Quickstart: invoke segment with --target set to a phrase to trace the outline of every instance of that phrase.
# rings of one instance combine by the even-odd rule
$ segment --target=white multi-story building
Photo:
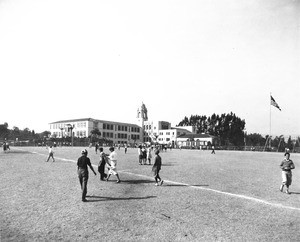
[[[156,142],[160,144],[166,144],[177,145],[177,137],[181,135],[187,134],[191,134],[195,133],[195,127],[191,126],[179,127],[171,127],[171,123],[170,123],[166,121],[145,121],[144,124],[145,139],[147,141],[152,141]]]
[[[85,118],[81,119],[77,119],[65,120],[49,123],[50,127],[51,136],[59,138],[70,136],[83,138],[91,135],[91,131],[96,128],[100,131],[101,135],[100,136],[107,139],[119,144],[131,143],[139,143],[143,141],[141,140],[142,134],[142,128],[135,124],[110,121],[100,120],[89,118]]]

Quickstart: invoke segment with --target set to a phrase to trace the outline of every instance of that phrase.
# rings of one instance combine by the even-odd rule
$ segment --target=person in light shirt
[[[290,184],[291,186],[292,180],[292,169],[295,169],[295,166],[292,160],[290,160],[290,155],[289,150],[285,152],[285,159],[281,162],[280,167],[282,171],[282,184],[280,187],[280,191],[283,192],[283,189],[285,185],[286,187],[286,193],[289,194],[290,194],[289,189]]]
[[[49,154],[47,159],[46,162],[48,162],[51,157],[54,163],[55,161],[54,156],[54,152],[52,148],[52,146],[48,147],[47,147]]]
[[[114,150],[114,147],[110,147],[109,150],[111,152],[109,156],[108,155],[109,163],[109,170],[108,175],[106,180],[108,181],[110,177],[112,174],[116,176],[118,180],[117,179],[117,183],[120,183],[121,181],[118,174],[116,166],[117,166],[117,154]]]

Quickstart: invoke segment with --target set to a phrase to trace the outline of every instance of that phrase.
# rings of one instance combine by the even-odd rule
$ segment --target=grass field
[[[284,157],[282,153],[243,152],[235,151],[217,151],[213,156],[209,151],[189,150],[174,150],[161,153],[163,165],[161,175],[165,182],[163,186],[155,187],[150,167],[138,165],[136,149],[129,149],[126,155],[123,149],[117,151],[119,156],[118,168],[122,182],[117,185],[115,176],[108,182],[100,181],[99,174],[95,176],[90,172],[87,203],[81,202],[81,192],[76,171],[76,162],[83,147],[60,147],[55,149],[56,162],[45,162],[48,153],[45,147],[13,147],[9,153],[0,153],[1,172],[0,176],[1,220],[1,241],[149,241],[300,241],[300,154],[290,155],[296,166],[293,175],[293,182],[290,195],[280,192],[281,176],[279,164]],[[89,156],[93,164],[97,165],[99,159],[93,148],[89,148]],[[107,147],[104,152],[109,153]]]

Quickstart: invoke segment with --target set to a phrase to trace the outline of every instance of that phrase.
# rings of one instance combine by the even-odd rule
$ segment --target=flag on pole
[[[280,107],[279,106],[275,100],[272,96],[270,96],[271,98],[271,105],[275,106],[277,108],[281,111]]]

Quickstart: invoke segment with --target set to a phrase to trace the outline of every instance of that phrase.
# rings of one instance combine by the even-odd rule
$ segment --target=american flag
[[[275,106],[277,108],[281,111],[281,110],[279,106],[273,97],[271,95],[271,105]]]

